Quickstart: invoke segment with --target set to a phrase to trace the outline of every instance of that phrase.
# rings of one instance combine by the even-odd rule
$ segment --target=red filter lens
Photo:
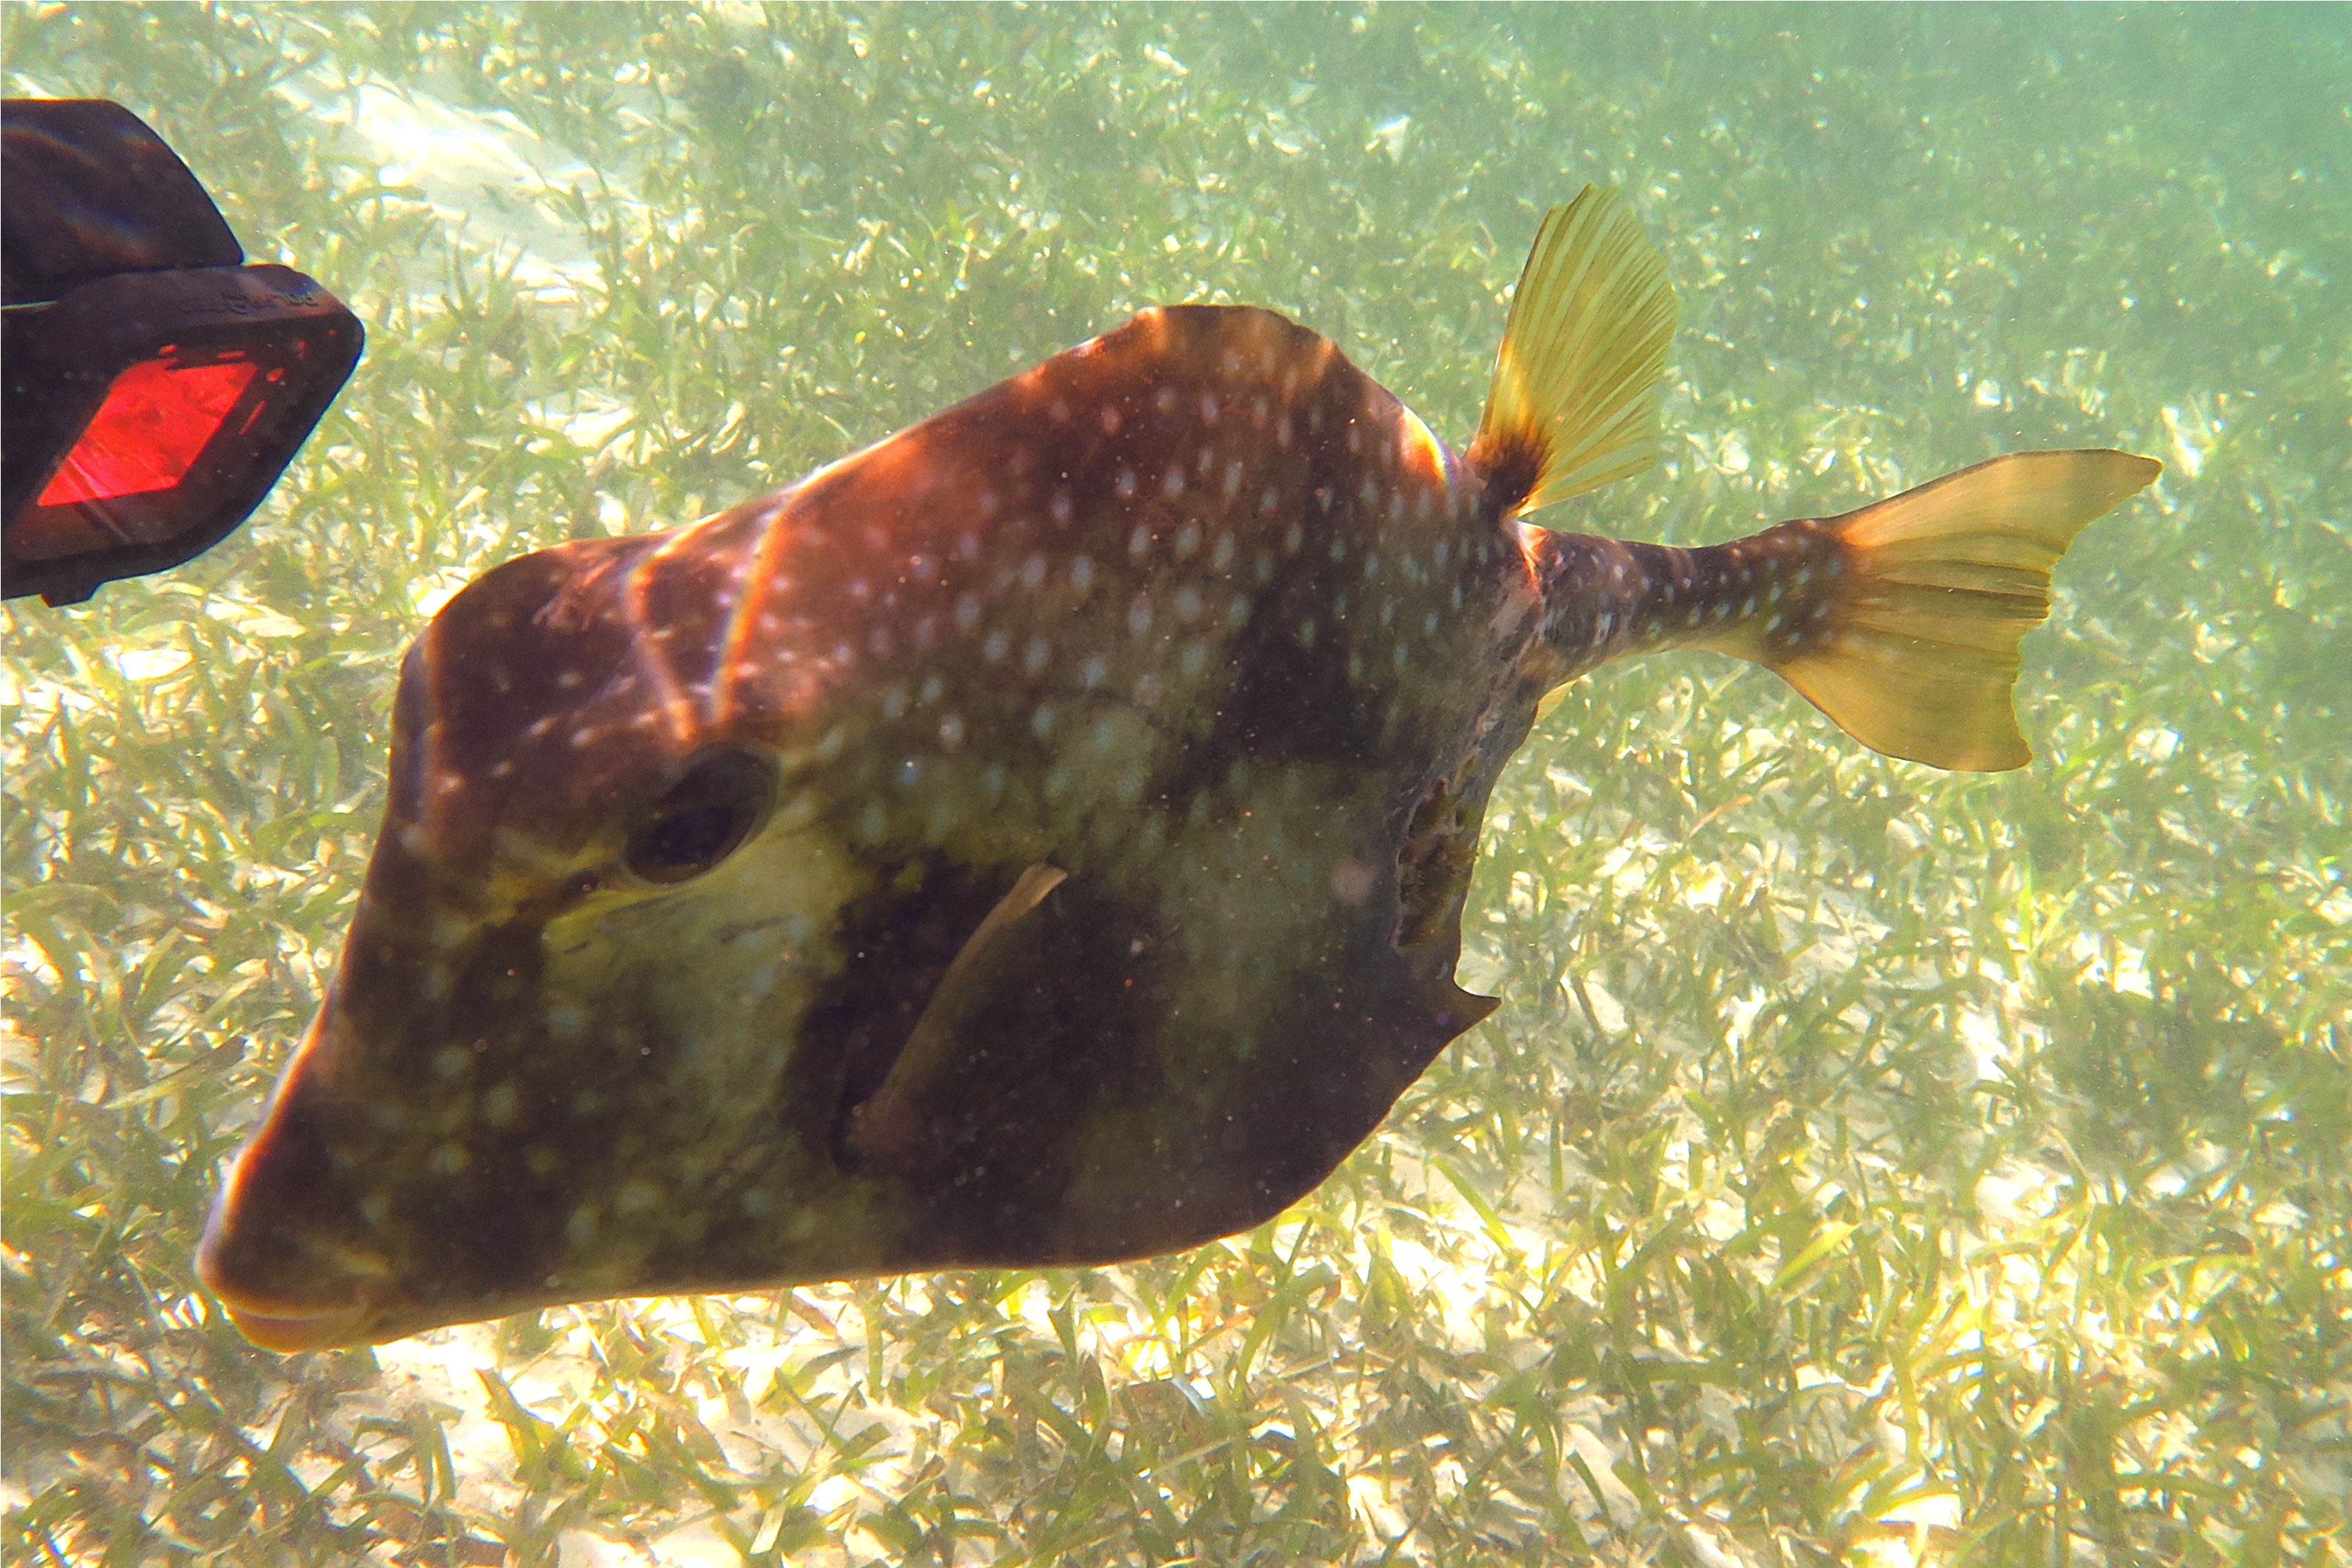
[[[39,496],[37,506],[60,506],[167,490],[178,485],[236,405],[257,370],[250,360],[231,358],[195,363],[175,363],[166,359],[145,360],[126,369],[111,384],[103,402]]]

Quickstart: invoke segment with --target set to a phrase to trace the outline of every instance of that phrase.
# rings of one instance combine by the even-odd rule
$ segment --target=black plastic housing
[[[237,527],[268,493],[350,375],[364,343],[361,323],[331,293],[301,273],[278,265],[245,266],[236,237],[186,166],[135,115],[105,100],[6,100],[0,111],[0,594],[39,594],[52,605],[82,601],[105,582],[166,570],[201,553]],[[152,492],[44,506],[37,500],[123,372],[148,361],[184,367],[228,358],[250,361],[257,371],[175,484]]]

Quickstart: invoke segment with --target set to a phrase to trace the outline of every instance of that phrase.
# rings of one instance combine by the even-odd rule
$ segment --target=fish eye
[[[704,873],[722,861],[752,835],[772,804],[775,786],[774,766],[764,758],[746,750],[727,747],[696,758],[676,783],[646,807],[630,835],[624,854],[625,864],[635,876],[655,883],[677,883]]]

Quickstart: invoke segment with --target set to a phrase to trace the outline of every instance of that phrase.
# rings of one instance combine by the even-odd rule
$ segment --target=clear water
[[[2341,1561],[2352,1526],[2349,829],[2352,14],[2339,8],[1878,10],[214,8],[9,5],[6,90],[118,97],[163,131],[212,187],[251,254],[312,271],[367,321],[366,361],[262,513],[202,562],[68,611],[6,611],[5,1552],[9,1563],[1487,1562]],[[1548,521],[1688,542],[1827,512],[2003,449],[2115,444],[2167,460],[2158,489],[2088,532],[2061,570],[2053,626],[2029,640],[2020,711],[2041,758],[2021,773],[1963,780],[1864,754],[1763,674],[1691,657],[1606,671],[1572,691],[1505,782],[1470,912],[1465,982],[1506,996],[1325,1189],[1268,1229],[1186,1256],[1090,1274],[956,1274],[751,1296],[607,1303],[289,1362],[248,1350],[194,1285],[187,1258],[217,1173],[319,994],[380,808],[388,698],[400,650],[439,601],[487,565],[562,538],[671,525],[776,485],[1160,300],[1250,300],[1318,328],[1456,440],[1474,424],[1507,289],[1541,210],[1594,179],[1628,190],[1682,294],[1662,467]]]

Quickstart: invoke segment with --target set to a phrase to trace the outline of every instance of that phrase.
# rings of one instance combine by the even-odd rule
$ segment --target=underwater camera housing
[[[364,342],[359,320],[315,280],[283,265],[247,265],[239,243],[194,174],[153,131],[125,108],[104,100],[8,100],[0,104],[0,595],[40,594],[50,605],[83,602],[104,583],[173,568],[202,552],[236,528],[268,493],[350,375]]]

